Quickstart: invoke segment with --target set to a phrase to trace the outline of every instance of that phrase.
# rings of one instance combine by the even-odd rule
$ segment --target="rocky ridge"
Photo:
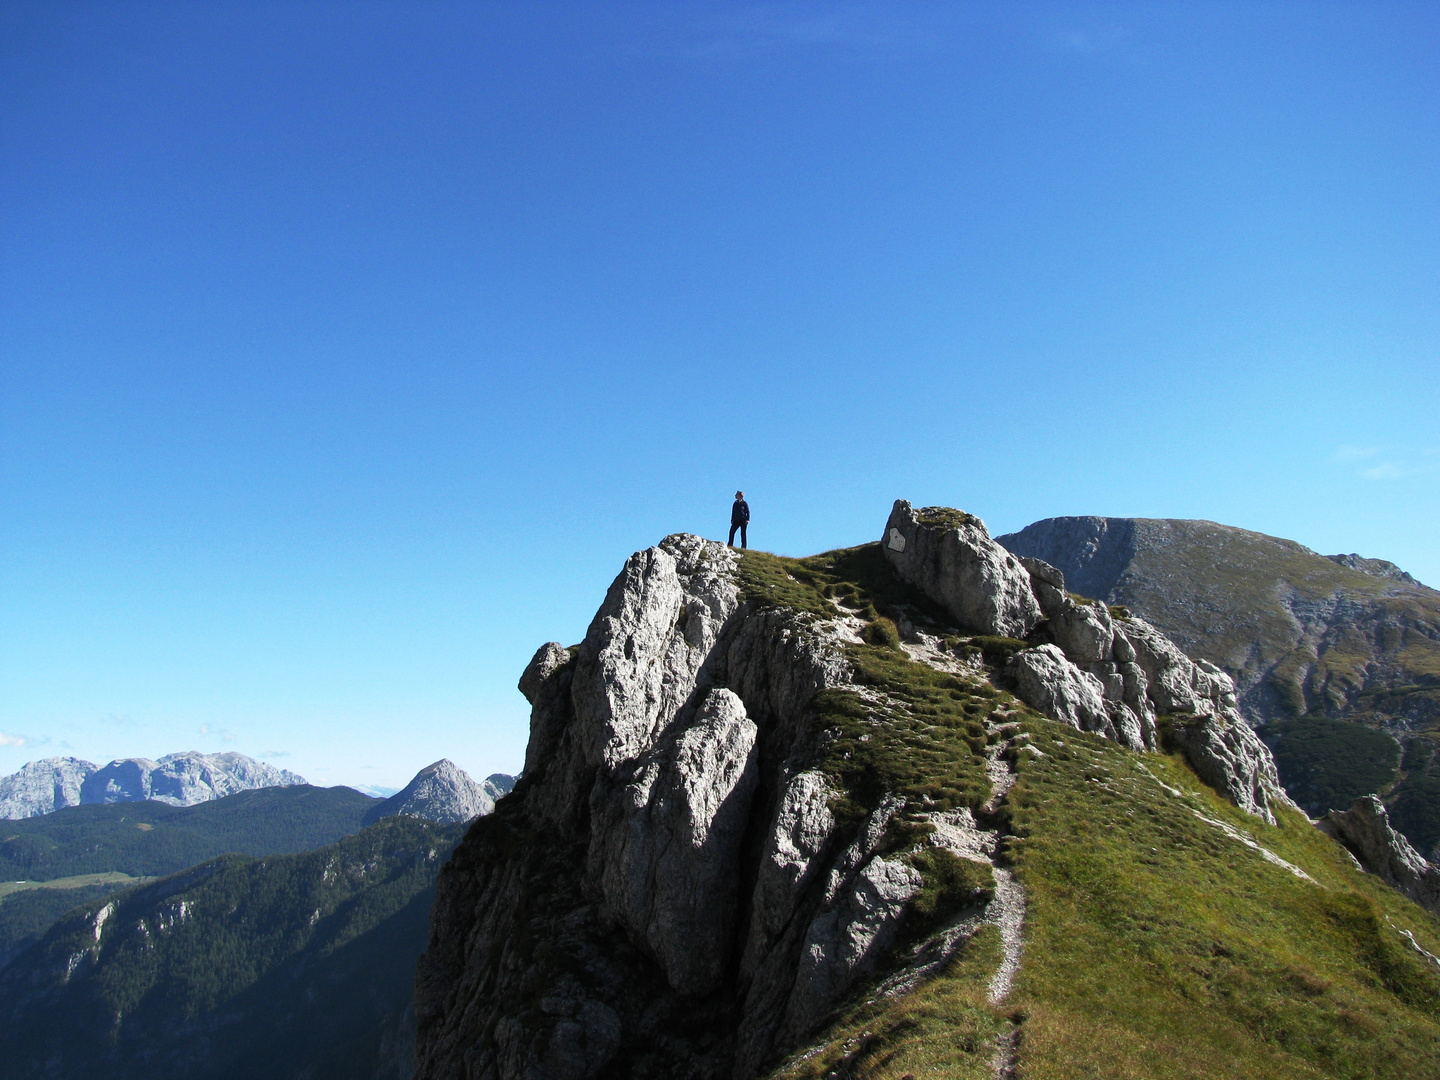
[[[70,806],[153,800],[176,806],[187,806],[257,788],[306,784],[306,780],[298,774],[231,752],[209,755],[192,751],[167,755],[156,761],[144,758],[117,759],[102,767],[71,757],[51,758],[29,763],[16,773],[0,780],[0,819],[20,819],[44,814]]]
[[[1322,556],[1292,541],[1204,521],[1069,517],[1046,519],[998,540],[1019,556],[1040,558],[1062,569],[1070,588],[1145,617],[1190,655],[1218,665],[1236,682],[1239,709],[1271,747],[1288,792],[1312,817],[1349,807],[1357,796],[1379,792],[1395,824],[1420,852],[1440,856],[1440,595],[1387,561],[1351,555]]]
[[[492,812],[496,801],[514,788],[514,778],[505,774],[493,774],[480,783],[475,782],[464,770],[447,759],[442,759],[421,770],[404,789],[382,802],[367,813],[363,823],[368,825],[384,817],[406,814],[442,824],[461,823]]]
[[[914,508],[897,502],[881,544],[843,554],[892,598],[908,662],[885,660],[886,621],[864,597],[814,578],[808,594],[793,573],[693,536],[674,536],[628,560],[578,648],[542,645],[519,682],[533,708],[525,771],[513,794],[471,830],[441,874],[429,944],[417,977],[417,1076],[496,1080],[643,1075],[747,1078],[803,1043],[855,989],[883,978],[878,993],[903,994],[944,965],[982,925],[997,927],[1004,946],[989,991],[1001,1001],[1020,961],[1025,898],[1003,855],[1008,762],[1026,751],[1014,702],[976,657],[993,638],[1014,653],[1000,678],[1051,718],[1145,752],[1173,737],[1205,778],[1247,812],[1269,820],[1285,801],[1268,752],[1237,715],[1231,682],[1215,666],[1192,663],[1155,628],[1070,599],[1055,568],[1022,562],[991,540],[979,520],[955,511]],[[916,661],[936,671],[933,696],[918,696],[886,677],[887,665]],[[946,727],[923,719],[952,709],[958,741],[937,745]],[[939,924],[916,915],[945,879]],[[910,784],[899,771],[922,760],[942,772]],[[996,1041],[997,1069],[1006,1070],[1015,1039]],[[905,753],[887,758],[886,740],[904,738]]]
[[[1017,557],[990,539],[978,520],[956,523],[953,510],[916,510],[904,500],[897,502],[887,523],[885,553],[901,577],[947,608],[961,625],[973,626],[988,634],[1031,634],[1044,619],[1043,644],[1015,652],[1006,669],[1016,695],[1049,718],[1101,735],[1141,752],[1158,747],[1157,718],[1163,717],[1167,736],[1181,746],[1198,774],[1242,809],[1273,822],[1271,803],[1291,804],[1280,783],[1271,754],[1240,715],[1232,679],[1211,662],[1190,660],[1157,627],[1126,613],[1113,613],[1104,603],[1078,602],[1068,593],[1063,572],[1039,559]],[[941,583],[956,565],[973,583],[970,588],[992,597],[988,610],[978,610],[973,602],[959,601]]]
[[[1373,873],[1429,911],[1440,914],[1440,868],[1432,865],[1414,850],[1407,840],[1391,826],[1387,810],[1376,795],[1356,799],[1348,811],[1331,810],[1319,824],[1322,829],[1342,842],[1355,856],[1366,870]]]
[[[1092,517],[1048,518],[996,539],[1016,555],[1041,559],[1061,569],[1072,589],[1110,604],[1123,605],[1160,627],[1186,653],[1216,663],[1234,677],[1241,712],[1257,726],[1309,713],[1343,716],[1376,708],[1393,729],[1409,729],[1440,719],[1440,697],[1425,691],[1431,682],[1440,690],[1440,595],[1390,563],[1351,555],[1323,556],[1292,541],[1205,521]],[[1376,701],[1373,691],[1408,688],[1408,692]]]

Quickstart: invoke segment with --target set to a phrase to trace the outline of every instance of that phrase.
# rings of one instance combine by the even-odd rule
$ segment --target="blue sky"
[[[479,775],[520,766],[528,720],[514,680],[541,641],[577,641],[627,554],[677,530],[722,537],[735,488],[751,496],[755,545],[797,555],[878,537],[892,499],[963,506],[1001,533],[1061,513],[1204,518],[1391,560],[1440,585],[1440,106],[1440,8],[1432,4],[430,3],[6,3],[0,12],[0,773],[53,753],[91,758],[237,749],[324,782],[396,786],[442,755]]]

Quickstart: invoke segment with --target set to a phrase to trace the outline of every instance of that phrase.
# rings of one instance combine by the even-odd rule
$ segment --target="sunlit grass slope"
[[[997,1009],[985,993],[1000,952],[993,928],[977,933],[946,973],[903,998],[852,1001],[820,1043],[773,1074],[777,1077],[990,1077],[997,1033],[1018,1033],[1017,1076],[1040,1080],[1217,1077],[1440,1078],[1440,966],[1418,950],[1440,955],[1440,922],[1354,865],[1348,854],[1296,812],[1283,811],[1275,827],[1239,812],[1197,779],[1177,754],[1141,754],[1043,719],[1011,700],[1036,751],[1018,753],[1016,783],[1005,805],[1006,854],[1028,895],[1024,953],[1015,989]],[[741,567],[751,598],[820,613],[831,595],[880,619],[908,598],[868,547],[802,560],[746,555]],[[954,788],[957,773],[975,777],[974,730],[950,741],[955,763],[936,757],[941,742],[908,753],[913,724],[877,725],[868,752],[885,763],[885,782],[913,793]],[[893,655],[882,667],[891,700],[926,701],[937,685],[934,670]],[[894,692],[913,679],[910,695]],[[973,792],[955,801],[975,804]]]

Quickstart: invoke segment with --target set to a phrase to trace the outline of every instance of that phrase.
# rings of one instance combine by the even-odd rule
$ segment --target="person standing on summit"
[[[750,519],[750,512],[748,504],[745,500],[743,491],[736,491],[735,500],[732,506],[731,523],[727,545],[733,548],[733,543],[737,527],[740,533],[743,548],[748,548],[747,539],[747,526]]]

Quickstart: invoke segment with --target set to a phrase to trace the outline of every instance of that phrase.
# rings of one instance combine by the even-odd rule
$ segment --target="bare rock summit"
[[[364,818],[364,824],[368,825],[385,817],[404,814],[444,824],[465,822],[492,812],[496,801],[512,789],[514,778],[504,774],[493,774],[479,784],[462,769],[447,759],[442,759],[421,770],[406,787],[370,810]]]

